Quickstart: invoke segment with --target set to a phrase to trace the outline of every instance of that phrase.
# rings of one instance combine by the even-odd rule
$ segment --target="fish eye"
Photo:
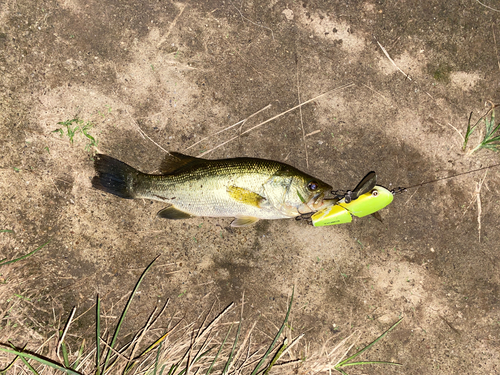
[[[318,189],[318,183],[316,181],[312,181],[308,183],[307,187],[310,191],[314,191]]]

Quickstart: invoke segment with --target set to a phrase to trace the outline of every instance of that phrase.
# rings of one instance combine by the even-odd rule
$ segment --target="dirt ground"
[[[21,264],[2,270],[2,280],[16,280],[23,296],[1,295],[3,312],[13,299],[25,314],[9,338],[19,346],[47,338],[76,305],[78,316],[92,307],[98,292],[108,313],[116,315],[143,269],[157,255],[162,255],[143,282],[134,319],[127,321],[126,330],[145,320],[154,306],[171,298],[170,313],[198,316],[215,302],[215,310],[239,301],[244,291],[248,319],[261,315],[261,333],[271,335],[282,321],[293,286],[296,290],[291,319],[295,332],[307,332],[304,341],[313,352],[329,339],[331,346],[356,330],[362,335],[357,345],[368,343],[404,315],[405,321],[363,359],[400,361],[404,367],[371,367],[349,370],[354,374],[500,374],[500,169],[491,169],[410,189],[382,211],[383,222],[370,218],[355,219],[351,224],[318,228],[293,220],[262,221],[249,228],[230,228],[231,219],[197,218],[180,221],[159,220],[155,214],[164,206],[158,202],[125,200],[91,189],[94,151],[109,154],[147,173],[157,171],[166,149],[196,156],[208,151],[207,158],[258,157],[286,162],[341,189],[353,188],[371,169],[377,172],[379,184],[389,188],[413,185],[498,163],[498,154],[484,150],[470,156],[460,150],[470,111],[476,120],[486,111],[485,101],[500,102],[500,4],[497,0],[430,1],[190,1],[174,3],[163,0],[69,0],[53,1],[5,0],[0,3],[0,227],[16,233],[0,233],[0,258],[15,258],[50,240],[47,246]],[[98,142],[96,149],[80,132],[72,140],[55,132],[61,122],[77,118],[94,126],[88,131]],[[85,338],[93,333],[92,310],[81,317],[71,335]],[[327,94],[222,145],[240,133],[323,93]],[[207,139],[201,140],[258,112],[247,121]],[[1,324],[5,329],[10,321],[4,313]],[[476,145],[479,134],[475,134],[469,143]]]

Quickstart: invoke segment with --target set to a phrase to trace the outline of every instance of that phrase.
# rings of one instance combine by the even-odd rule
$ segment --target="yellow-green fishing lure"
[[[353,191],[347,191],[347,193],[339,197],[336,203],[317,212],[311,216],[312,224],[316,227],[347,223],[352,221],[352,216],[362,217],[373,214],[390,204],[393,199],[393,193],[382,186],[376,186],[376,176],[375,172],[370,172],[356,187]]]

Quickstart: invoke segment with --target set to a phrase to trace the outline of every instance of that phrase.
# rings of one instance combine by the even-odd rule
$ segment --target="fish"
[[[319,210],[330,204],[324,195],[332,190],[331,186],[289,165],[276,161],[247,157],[224,159],[203,159],[171,151],[161,163],[160,174],[150,174],[144,173],[125,163],[105,154],[96,154],[94,164],[96,174],[92,180],[92,186],[96,189],[127,199],[149,199],[164,202],[168,205],[157,213],[158,217],[175,220],[196,217],[234,217],[231,227],[245,227],[253,224],[262,219],[266,220],[292,218]]]

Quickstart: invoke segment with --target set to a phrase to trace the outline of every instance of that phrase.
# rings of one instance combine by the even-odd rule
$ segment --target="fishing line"
[[[395,194],[404,192],[410,189],[433,183],[444,180],[451,179],[464,175],[481,171],[493,168],[500,166],[500,162],[492,165],[476,169],[469,171],[456,174],[451,176],[445,177],[443,177],[425,182],[407,187],[401,188],[403,187],[399,187],[391,190],[391,193]]]

